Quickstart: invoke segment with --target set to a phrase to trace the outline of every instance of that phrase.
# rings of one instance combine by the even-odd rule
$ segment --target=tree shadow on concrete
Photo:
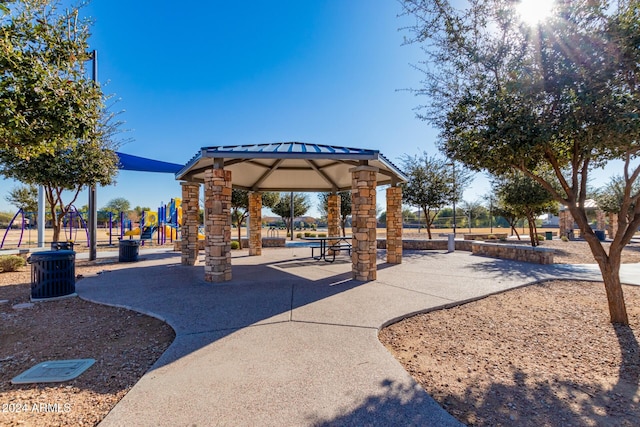
[[[529,283],[539,281],[553,279],[588,280],[601,280],[600,270],[578,265],[546,265],[510,260],[479,257],[488,261],[475,264],[469,267],[475,272],[491,274],[507,275],[514,278],[525,280]]]
[[[386,380],[381,383],[382,394],[368,397],[355,409],[329,420],[315,421],[309,419],[309,424],[316,427],[351,426],[432,426],[444,427],[453,426],[462,426],[459,422],[438,407],[437,403],[417,385],[409,386],[405,384],[394,383],[390,380]]]

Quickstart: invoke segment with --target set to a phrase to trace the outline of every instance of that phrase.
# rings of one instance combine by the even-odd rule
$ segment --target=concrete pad
[[[135,418],[137,424],[163,426],[186,425],[249,425],[272,426],[295,425],[460,425],[437,405],[411,378],[377,341],[377,330],[298,323],[286,323],[245,328],[214,342],[172,363],[149,372],[114,409],[100,425],[105,426],[125,425]]]

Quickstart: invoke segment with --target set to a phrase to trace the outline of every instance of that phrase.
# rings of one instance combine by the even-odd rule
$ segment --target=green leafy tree
[[[346,228],[349,217],[352,212],[352,204],[351,191],[342,191],[337,193],[340,198],[340,225],[342,232],[343,237],[346,236]],[[326,192],[328,193],[320,193],[318,197],[320,202],[319,210],[323,216],[327,216],[328,204],[328,198],[332,193]]]
[[[105,112],[100,87],[86,77],[85,61],[89,59],[88,50],[89,24],[79,18],[79,10],[75,8],[60,10],[58,1],[39,0],[22,0],[9,3],[2,17],[0,40],[0,124],[0,174],[30,184],[39,184],[45,186],[45,197],[50,207],[54,242],[59,239],[63,217],[70,211],[82,188],[91,186],[111,184],[117,171],[117,157],[114,152],[115,142],[111,139],[119,124],[111,121],[113,117]],[[67,200],[63,200],[64,190],[71,194]],[[15,147],[17,139],[22,148]]]
[[[482,225],[483,220],[486,220],[488,216],[486,208],[482,204],[482,202],[475,200],[477,201],[462,201],[461,208],[465,216],[466,224],[470,232],[473,227],[478,227]]]
[[[238,242],[241,242],[241,227],[245,222],[249,214],[249,192],[245,190],[233,189],[232,192],[231,209],[232,207],[231,216],[232,224],[236,226],[238,235]],[[262,203],[264,207],[272,208],[278,201],[280,196],[278,193],[270,192],[262,193]]]
[[[288,229],[291,229],[292,220],[291,216],[290,203],[291,198],[290,193],[281,193],[278,201],[271,207],[271,211],[276,215],[280,216],[285,223]],[[303,193],[293,193],[293,205],[294,209],[293,212],[294,218],[305,215],[311,205],[307,195]]]
[[[438,212],[446,205],[455,199],[457,200],[467,184],[469,174],[458,168],[454,176],[454,168],[444,160],[435,156],[429,156],[426,152],[419,156],[413,156],[405,155],[402,160],[404,171],[409,179],[403,186],[403,200],[406,204],[419,207],[423,211],[429,240],[432,239],[431,229]]]
[[[378,222],[382,224],[386,224],[386,212],[387,211],[383,212],[378,216]]]
[[[599,208],[608,213],[621,214],[625,197],[625,193],[626,187],[625,182],[625,178],[621,176],[616,176],[611,178],[607,184],[595,192],[595,200]],[[632,202],[627,207],[627,211],[623,215],[627,216],[627,221],[632,221],[636,211],[637,198],[634,198]],[[630,192],[635,195],[640,193],[640,183],[636,182]]]
[[[535,180],[519,172],[515,172],[501,177],[495,180],[494,185],[500,205],[506,207],[508,211],[512,212],[514,217],[526,219],[528,223],[530,240],[532,246],[538,246],[539,242],[536,224],[536,219],[538,216],[548,212],[558,213],[558,204],[554,199],[547,189]]]
[[[106,206],[102,208],[103,211],[110,212],[117,215],[121,212],[128,212],[131,208],[130,202],[126,198],[119,197],[109,201]]]
[[[106,224],[109,221],[111,213],[111,218],[115,223],[119,222],[120,216],[120,212],[128,213],[131,209],[130,202],[124,198],[121,197],[110,200],[97,214],[97,219],[98,221]],[[87,209],[88,212],[88,206]]]
[[[101,91],[87,76],[85,62],[91,57],[88,48],[89,26],[88,21],[79,18],[79,9],[63,7],[59,0],[20,0],[3,2],[0,11],[0,124],[0,151],[11,152],[10,158],[27,159],[43,154],[51,155],[62,150],[72,148],[80,140],[92,139],[101,119],[102,97]]]
[[[77,143],[74,148],[51,154],[42,154],[29,160],[14,157],[11,162],[0,164],[0,174],[27,183],[44,185],[46,202],[50,209],[54,242],[59,240],[63,217],[70,212],[82,188],[95,185],[108,185],[112,183],[117,169],[117,157],[114,152],[108,148],[108,142],[102,141],[91,142],[83,141]],[[65,190],[70,193],[67,199],[63,199]]]
[[[33,213],[38,211],[38,188],[34,185],[28,185],[26,186],[14,187],[5,198],[6,201],[20,209],[21,209],[25,212]]]
[[[628,325],[628,317],[619,276],[621,252],[640,225],[640,210],[635,209],[631,218],[626,214],[640,195],[631,192],[640,172],[637,162],[640,132],[640,95],[637,79],[640,69],[640,9],[637,1],[614,2],[583,0],[556,3],[553,15],[533,28],[522,22],[515,11],[516,2],[497,0],[458,2],[432,0],[404,0],[405,12],[416,17],[413,42],[425,44],[424,87],[417,92],[429,96],[419,115],[441,129],[441,149],[450,157],[476,170],[486,170],[495,174],[518,170],[535,180],[550,192],[556,201],[567,206],[589,245],[603,276],[611,322]],[[591,229],[584,206],[587,195],[587,182],[591,169],[602,166],[612,159],[623,159],[624,193],[618,231],[607,251]],[[550,170],[561,187],[557,188],[546,177]]]

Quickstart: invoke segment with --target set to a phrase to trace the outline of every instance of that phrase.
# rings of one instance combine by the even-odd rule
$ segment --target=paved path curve
[[[392,321],[413,313],[455,304],[537,281],[553,278],[574,278],[596,280],[601,276],[595,266],[544,266],[478,257],[465,252],[406,252],[402,265],[389,265],[379,261],[378,281],[358,282],[350,280],[351,260],[344,258],[331,264],[308,258],[308,248],[264,250],[262,257],[251,257],[240,251],[233,258],[233,281],[227,284],[210,284],[203,281],[203,267],[183,267],[177,254],[142,254],[140,262],[81,280],[76,287],[81,298],[96,302],[126,307],[156,316],[168,322],[176,332],[176,339],[154,366],[115,407],[103,421],[101,426],[224,426],[344,426],[387,425],[454,426],[461,425],[435,403],[377,340],[378,329]],[[636,264],[622,275],[624,281],[639,280],[640,270]]]

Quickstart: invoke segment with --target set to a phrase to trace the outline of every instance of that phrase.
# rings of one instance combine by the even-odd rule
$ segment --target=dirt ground
[[[24,271],[0,274],[0,300],[9,300],[0,304],[0,426],[94,426],[103,418],[153,364],[174,339],[174,332],[168,325],[156,319],[127,310],[94,304],[75,298],[36,303],[32,308],[15,309],[14,305],[30,302],[30,272],[26,267]],[[49,360],[93,358],[96,363],[76,379],[63,383],[11,385],[11,379],[38,363]],[[77,262],[76,275],[86,276],[115,268],[117,264],[101,265]]]
[[[379,339],[435,400],[460,421],[471,426],[636,426],[640,417],[640,349],[637,338],[640,332],[640,287],[623,286],[630,323],[630,328],[610,325],[603,283],[557,281],[518,289],[450,309],[437,311],[408,318],[381,331]],[[553,248],[555,263],[595,263],[587,243],[579,240],[566,242],[556,240],[542,242],[543,247]],[[640,263],[640,244],[632,243],[623,250],[622,263]]]
[[[530,407],[553,418],[538,417],[531,425],[624,425],[628,412],[638,416],[638,390],[628,384],[638,384],[638,348],[633,329],[629,332],[612,330],[607,320],[601,285],[578,284],[561,294],[533,294],[531,302],[525,298],[530,289],[564,289],[565,284],[537,286],[515,291],[450,310],[435,312],[425,316],[445,316],[460,312],[458,321],[443,317],[429,322],[418,316],[381,331],[381,338],[432,396],[459,419],[475,425],[526,425]],[[33,308],[15,309],[14,305],[28,302],[30,294],[30,272],[27,267],[22,272],[0,273],[0,302],[0,327],[0,425],[59,426],[96,425],[153,364],[175,338],[172,329],[158,320],[126,310],[97,305],[75,298],[34,304]],[[10,379],[43,360],[93,357],[97,363],[75,380],[58,384],[11,385]],[[557,249],[556,262],[594,263],[586,243],[555,240],[543,244]],[[76,269],[79,280],[126,264],[77,262]],[[634,326],[640,323],[638,289],[625,288]],[[623,262],[640,262],[640,245],[634,244],[624,251]],[[506,325],[507,331],[517,331],[518,326],[525,328],[534,338],[519,333],[498,337],[496,325]],[[539,347],[544,352],[539,360],[527,355],[531,347]],[[556,312],[555,300],[566,302],[570,313]],[[579,301],[588,300],[593,298],[585,312],[573,310]],[[486,304],[477,315],[465,312],[474,304]],[[622,358],[617,336],[629,340]],[[524,295],[519,305],[498,298],[516,298],[519,292]],[[535,323],[535,313],[551,316]],[[520,361],[522,357],[533,373],[524,370]],[[573,365],[583,359],[588,367]],[[560,390],[557,395],[551,392],[552,385]],[[488,415],[474,412],[486,408]],[[575,382],[579,389],[569,388]],[[474,351],[476,359],[468,359]],[[513,306],[516,311],[504,310]]]
[[[381,341],[406,369],[436,401],[461,422],[474,426],[637,426],[640,419],[640,350],[637,338],[640,331],[640,287],[624,286],[631,327],[610,325],[602,283],[578,282],[549,282],[507,292],[464,305],[411,317],[382,330],[379,336]]]

